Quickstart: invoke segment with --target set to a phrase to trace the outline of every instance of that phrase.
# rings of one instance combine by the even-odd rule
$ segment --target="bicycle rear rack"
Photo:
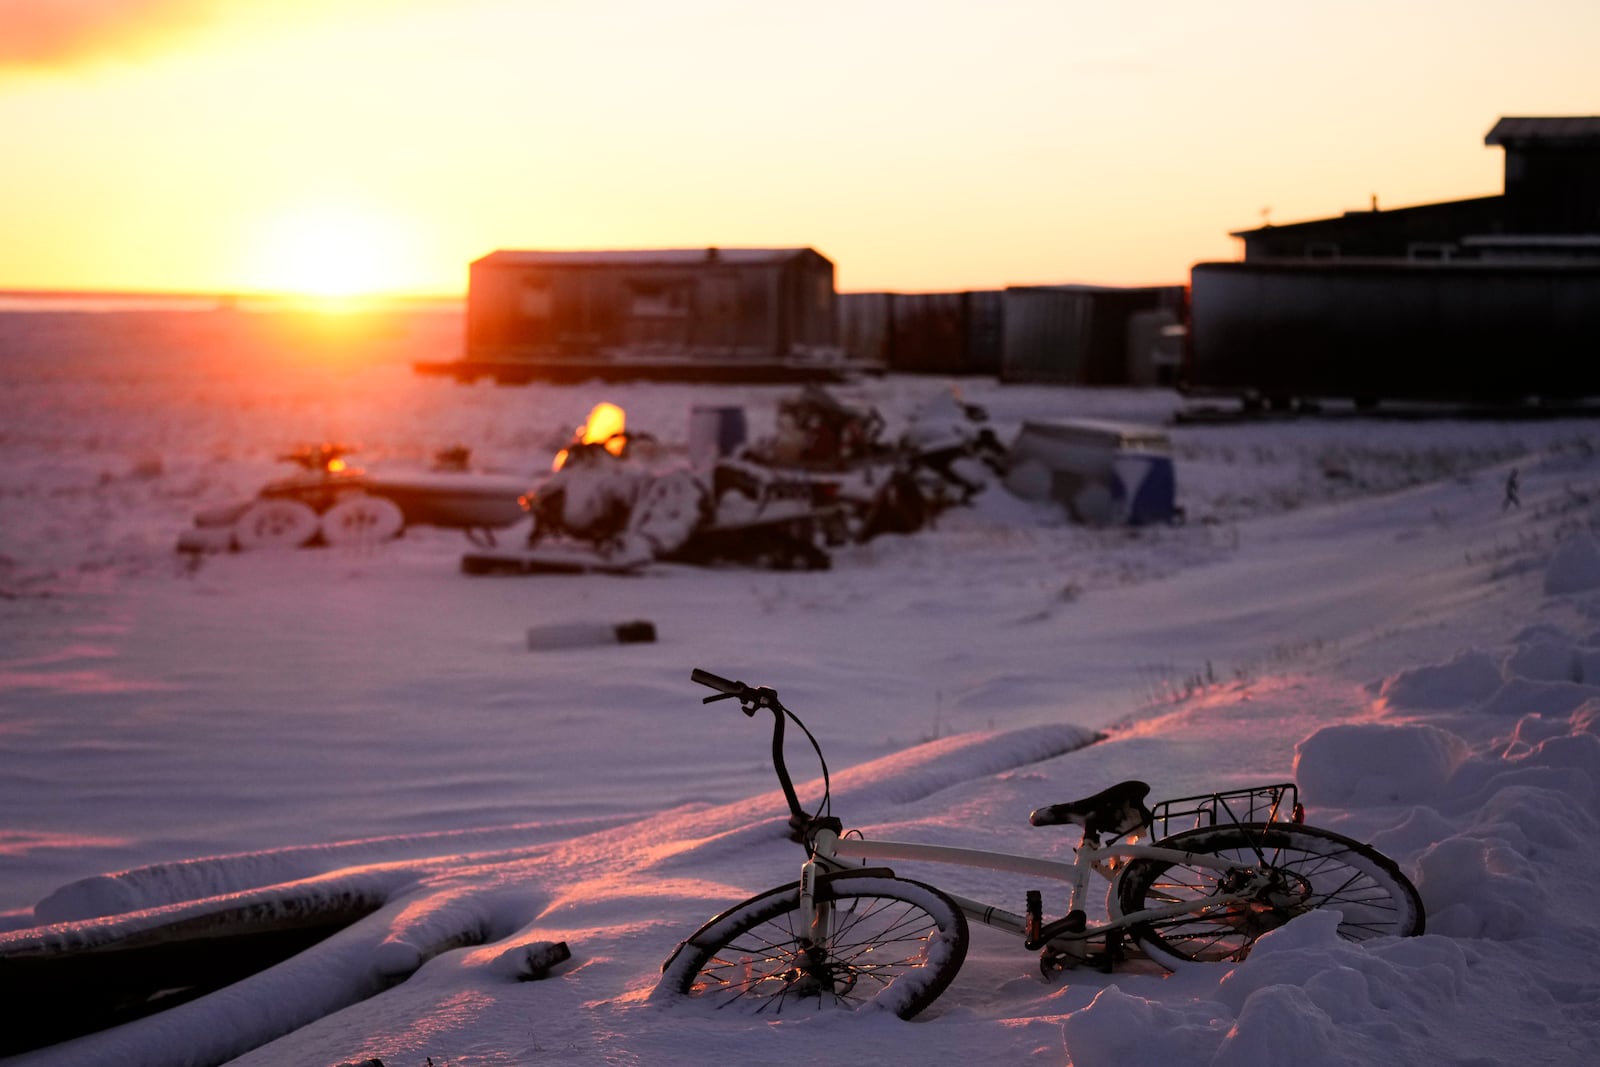
[[[1246,789],[1195,795],[1162,801],[1152,807],[1151,836],[1155,841],[1185,830],[1225,825],[1280,822],[1299,823],[1303,821],[1303,809],[1298,800],[1297,787],[1292,783],[1278,783]]]

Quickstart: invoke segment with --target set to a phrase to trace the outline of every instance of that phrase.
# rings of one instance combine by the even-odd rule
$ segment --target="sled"
[[[192,528],[179,534],[177,551],[192,554],[247,550],[284,550],[315,546],[362,546],[393,540],[411,525],[461,529],[473,542],[493,546],[495,531],[527,520],[521,501],[529,482],[518,476],[469,470],[467,450],[458,448],[439,453],[433,470],[378,475],[345,464],[352,446],[332,443],[298,449],[278,458],[300,468],[296,473],[265,485],[254,498],[199,513]]]

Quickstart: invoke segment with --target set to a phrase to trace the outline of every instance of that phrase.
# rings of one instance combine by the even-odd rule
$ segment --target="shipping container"
[[[841,345],[853,357],[900,373],[952,375],[998,375],[1003,328],[1001,292],[980,290],[927,293],[846,293],[839,296]]]
[[[1182,286],[1124,288],[1076,285],[1013,287],[1004,290],[1003,313],[1004,334],[1000,374],[1003,381],[1084,385],[1123,385],[1133,380],[1130,365],[1130,326],[1137,313],[1165,309],[1176,315],[1184,297]]]

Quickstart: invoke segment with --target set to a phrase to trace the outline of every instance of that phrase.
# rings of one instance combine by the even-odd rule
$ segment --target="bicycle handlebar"
[[[691,681],[719,691],[717,695],[703,698],[703,703],[710,703],[721,699],[735,698],[740,701],[742,711],[752,718],[758,708],[768,708],[777,715],[781,729],[782,718],[786,711],[779,702],[775,691],[768,687],[755,687],[736,680],[730,680],[696,667],[691,673]]]
[[[747,688],[742,682],[728,680],[710,672],[696,667],[691,674],[691,681],[720,691],[726,696],[737,696]]]
[[[772,758],[775,771],[791,814],[791,828],[803,836],[804,828],[815,822],[829,803],[828,774],[827,766],[816,740],[802,722],[779,701],[777,692],[768,686],[757,687],[735,680],[731,680],[696,667],[691,673],[691,681],[718,691],[716,695],[703,698],[703,704],[729,698],[738,698],[743,713],[752,718],[759,707],[771,710],[774,715]],[[808,816],[799,803],[784,756],[785,718],[792,718],[810,742],[821,764],[824,786],[822,806],[816,815]]]

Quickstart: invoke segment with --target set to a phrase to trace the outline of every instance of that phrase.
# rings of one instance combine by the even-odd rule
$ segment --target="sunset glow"
[[[289,214],[266,225],[256,257],[246,267],[254,289],[328,298],[341,298],[370,295],[405,287],[405,265],[396,254],[396,233],[377,218],[346,210],[324,209]]]
[[[1020,0],[755,5],[706,0],[532,4],[511,0],[87,0],[67,6],[0,0],[0,132],[26,150],[8,154],[0,216],[0,288],[289,293],[335,298],[377,292],[461,295],[469,262],[498,248],[814,247],[835,262],[840,290],[935,290],[1037,283],[1174,284],[1199,260],[1238,258],[1232,230],[1338,214],[1373,203],[1393,207],[1500,193],[1504,155],[1482,141],[1499,116],[1597,113],[1591,42],[1600,39],[1600,6],[1587,0],[1302,4],[1249,0],[1202,7],[1170,0],[1127,6]]]

